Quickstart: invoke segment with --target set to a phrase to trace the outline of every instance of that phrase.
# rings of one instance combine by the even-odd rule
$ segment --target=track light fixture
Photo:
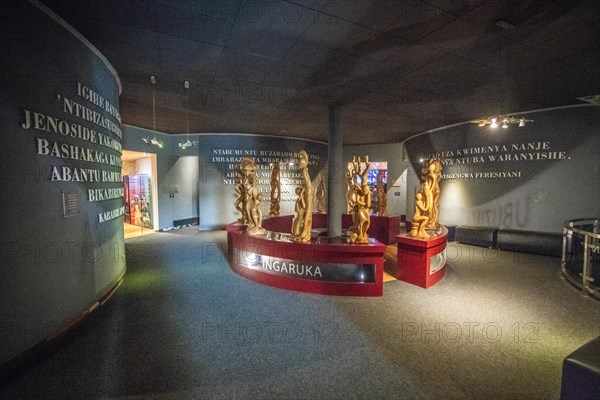
[[[483,127],[488,126],[493,129],[499,126],[506,130],[510,125],[517,125],[520,127],[524,127],[528,123],[534,121],[523,117],[516,117],[504,115],[504,116],[487,117],[472,122],[477,124],[478,126]]]
[[[179,147],[184,150],[190,147],[195,147],[198,143],[198,141],[191,141],[189,135],[189,95],[188,90],[190,86],[188,80],[184,81],[184,87],[186,95],[186,132],[187,136],[186,137],[186,141],[178,143]]]
[[[153,126],[153,130],[155,133],[156,129],[155,106],[155,86],[157,82],[155,76],[150,76],[150,80],[152,89],[152,106]],[[148,145],[155,145],[160,148],[164,148],[164,143],[160,140],[156,138],[156,134],[152,137],[145,137],[141,139]]]
[[[160,140],[157,139],[155,135],[154,137],[145,137],[141,139],[147,144],[150,145],[155,145],[160,148],[162,148],[164,147],[164,143]]]

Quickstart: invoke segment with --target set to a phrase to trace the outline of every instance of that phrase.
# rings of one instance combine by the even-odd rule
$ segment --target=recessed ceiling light
[[[496,22],[496,25],[501,28],[505,30],[510,30],[514,28],[515,26],[512,24],[506,21],[501,19]]]

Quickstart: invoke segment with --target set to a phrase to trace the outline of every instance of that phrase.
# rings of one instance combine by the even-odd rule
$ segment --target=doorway
[[[156,154],[123,150],[122,157],[122,172],[124,191],[124,205],[125,209],[124,218],[124,234],[126,239],[156,232],[158,225],[158,206],[156,174]]]

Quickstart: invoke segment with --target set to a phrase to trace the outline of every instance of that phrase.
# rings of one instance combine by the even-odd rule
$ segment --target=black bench
[[[491,248],[495,247],[496,243],[496,236],[498,229],[491,227],[467,226],[456,226],[455,231],[455,240],[460,243]]]
[[[199,223],[199,217],[188,217],[190,218],[185,218],[181,219],[173,220],[173,226],[176,227],[184,225],[198,225]]]
[[[568,355],[563,362],[561,393],[561,400],[595,400],[600,399],[600,336],[599,336]]]
[[[503,250],[561,257],[562,253],[562,244],[563,238],[561,233],[551,233],[505,229],[501,229],[497,231],[496,242],[496,247]]]

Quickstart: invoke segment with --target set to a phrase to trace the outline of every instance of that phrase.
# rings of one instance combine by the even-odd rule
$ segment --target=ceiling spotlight
[[[184,150],[188,148],[197,146],[198,145],[198,141],[196,140],[192,141],[188,139],[188,140],[179,143],[178,145],[181,149],[185,149]]]
[[[163,144],[162,140],[158,140],[155,135],[155,137],[145,137],[141,139],[147,144],[150,145],[155,145],[160,148],[163,148],[164,146],[164,142]]]
[[[189,134],[189,94],[188,90],[190,86],[189,81],[184,81],[184,86],[186,98],[186,140],[178,143],[179,148],[185,150],[188,148],[197,146],[198,142],[197,140],[191,141]]]
[[[156,80],[155,76],[151,76],[150,78],[152,91],[152,109],[153,127],[153,131],[156,131],[156,114],[155,91]]]
[[[512,24],[504,20],[499,20],[494,24],[499,27],[503,29],[508,31],[514,29],[515,26]]]
[[[506,129],[511,125],[517,125],[520,127],[526,126],[524,125],[529,122],[533,122],[533,120],[522,117],[516,117],[504,115],[500,115],[492,118],[484,118],[480,120],[475,120],[470,122],[477,123],[481,127],[488,125],[492,128],[496,128],[500,125],[499,123],[501,120],[501,128]]]

